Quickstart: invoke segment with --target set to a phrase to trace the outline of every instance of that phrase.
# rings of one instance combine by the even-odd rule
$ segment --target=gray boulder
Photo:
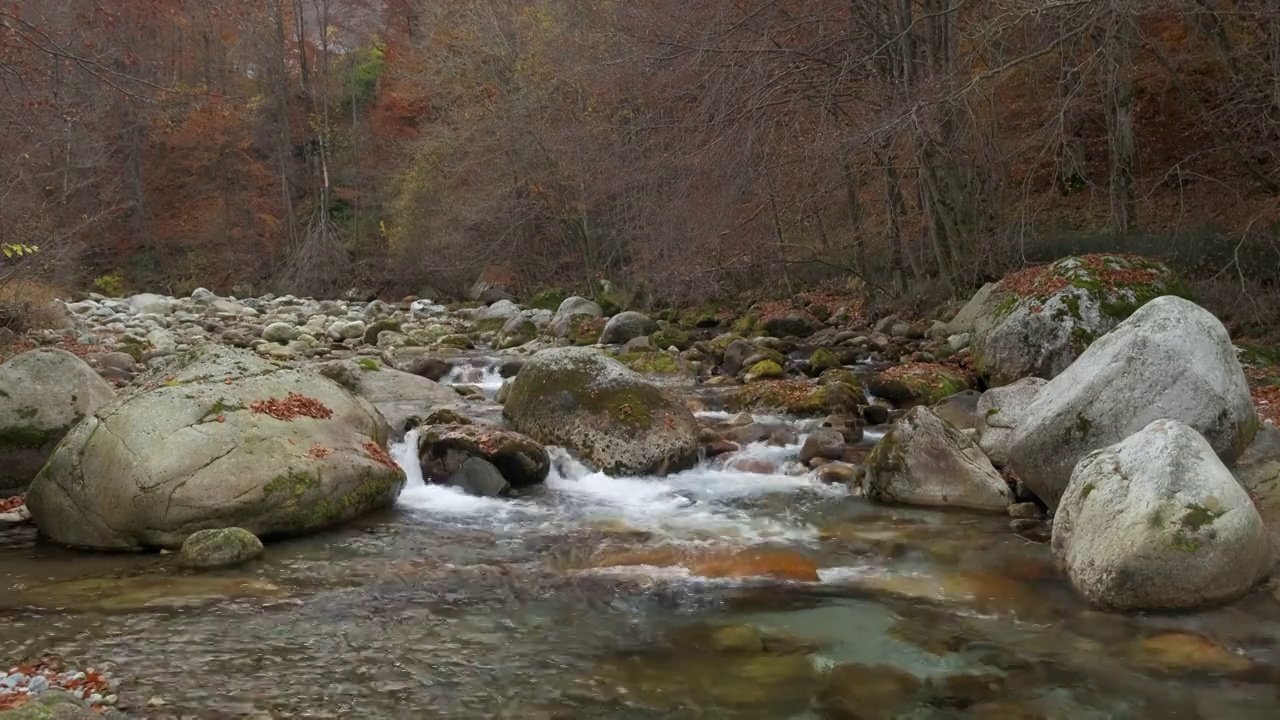
[[[588,299],[578,296],[572,296],[563,301],[553,316],[548,326],[551,333],[554,337],[565,337],[569,334],[570,322],[574,316],[583,315],[595,318],[603,318],[603,311],[600,305]]]
[[[935,413],[961,430],[974,429],[977,425],[977,409],[982,393],[972,390],[965,390],[950,395],[934,404],[933,409]]]
[[[1185,293],[1182,283],[1172,271],[1156,261],[1131,256],[1093,255],[1065,258],[1047,266],[1027,269],[1003,279],[975,318],[970,350],[977,370],[993,386],[1003,385],[1031,375],[1051,380],[1069,366],[1097,338],[1110,331],[1135,310],[1156,297]]]
[[[495,466],[481,458],[475,457],[469,457],[461,465],[448,479],[448,484],[461,489],[469,494],[486,497],[496,497],[510,494],[511,488],[507,481]]]
[[[521,314],[521,308],[509,299],[501,299],[493,304],[479,310],[476,315],[476,319],[483,320],[493,320],[498,319],[506,321]]]
[[[647,336],[659,330],[658,324],[647,316],[635,311],[623,311],[610,318],[606,324],[599,340],[599,344],[623,344],[635,338]]]
[[[821,458],[829,460],[838,460],[843,456],[846,445],[845,436],[838,430],[831,427],[817,428],[807,435],[800,451],[799,460],[806,463],[816,458]]]
[[[130,297],[127,302],[131,311],[140,314],[149,314],[166,315],[172,312],[177,302],[172,298],[150,293],[144,293]]]
[[[470,423],[423,425],[420,431],[418,443],[418,453],[425,477],[443,481],[458,471],[467,458],[480,458],[495,467],[511,486],[521,488],[542,483],[549,474],[550,460],[546,451],[539,443],[519,433],[486,425]]]
[[[1121,441],[1157,419],[1167,418],[1185,423],[1204,436],[1226,464],[1230,464],[1249,446],[1259,425],[1244,375],[1225,328],[1211,313],[1182,298],[1167,296],[1148,303],[1110,333],[1099,339],[1066,371],[1044,386],[1027,409],[1009,449],[1010,467],[1043,502],[1055,508],[1077,462],[1088,453]]]
[[[184,541],[179,552],[179,563],[185,567],[199,569],[219,568],[239,565],[262,556],[265,548],[257,536],[242,528],[234,527],[230,528],[208,529],[195,532]]]
[[[186,353],[157,371],[155,388],[122,397],[104,405],[78,425],[60,443],[31,486],[26,501],[42,535],[63,545],[110,550],[179,546],[197,530],[237,526],[263,537],[300,534],[324,528],[395,501],[406,477],[385,452],[389,428],[374,406],[331,380],[304,370],[284,367],[241,351],[210,346]]]
[[[1009,452],[1016,432],[1028,408],[1048,381],[1033,377],[1020,380],[1012,384],[987,390],[979,399],[975,412],[979,446],[996,467],[1006,467],[1009,463]]]
[[[877,444],[867,459],[863,488],[868,499],[886,503],[963,508],[1004,513],[1012,500],[1008,485],[969,437],[926,407],[917,406],[900,419]]]
[[[698,425],[687,408],[617,361],[589,348],[555,348],[538,352],[530,358],[513,381],[503,412],[517,430],[544,444],[562,446],[575,450],[583,460],[613,475],[661,474],[687,468],[696,461]]]
[[[521,315],[516,315],[507,320],[499,331],[496,341],[496,346],[500,349],[511,349],[530,342],[537,336],[538,328],[529,318]]]
[[[456,409],[465,406],[463,399],[452,389],[423,376],[386,367],[372,357],[326,363],[318,367],[319,373],[337,382],[349,391],[372,404],[391,427],[392,437],[400,437],[406,422],[410,417],[423,416],[437,409]]]
[[[737,339],[729,343],[724,352],[724,357],[722,368],[726,375],[733,377],[738,375],[745,368],[746,360],[757,353],[757,347],[752,343],[743,339]]]
[[[73,354],[60,349],[39,349],[20,354],[0,365],[0,498],[23,491],[41,469],[60,440],[78,423],[115,396],[112,387],[89,366]]]
[[[1174,610],[1217,604],[1241,596],[1268,575],[1273,553],[1265,526],[1248,495],[1222,463],[1209,443],[1188,424],[1161,418],[1118,444],[1090,454],[1076,466],[1054,519],[1052,544],[1055,555],[1076,589],[1095,605],[1118,610]]]
[[[269,324],[263,329],[262,338],[267,341],[285,344],[291,341],[297,337],[298,333],[297,329],[289,323],[277,321]]]

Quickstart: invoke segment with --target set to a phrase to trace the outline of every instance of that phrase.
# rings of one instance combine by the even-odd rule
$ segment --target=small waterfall
[[[499,366],[491,364],[468,363],[461,365],[456,365],[440,380],[441,384],[450,385],[472,385],[478,387],[486,396],[491,398],[495,396],[505,380],[501,375]]]

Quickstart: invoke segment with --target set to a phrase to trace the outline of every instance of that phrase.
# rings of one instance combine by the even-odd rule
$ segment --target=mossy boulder
[[[840,360],[832,350],[824,347],[814,350],[809,360],[809,371],[811,375],[818,376],[827,370],[836,369],[842,367]]]
[[[511,349],[530,342],[537,336],[538,330],[534,322],[528,317],[518,315],[504,322],[496,338],[495,345],[498,349]]]
[[[688,349],[692,344],[692,339],[688,333],[670,324],[661,324],[661,328],[650,335],[650,342],[655,349],[665,350],[674,347],[681,351]]]
[[[419,458],[426,477],[439,482],[445,482],[461,469],[467,458],[480,458],[493,465],[507,482],[515,489],[542,483],[549,474],[550,466],[549,456],[541,444],[522,434],[486,425],[467,423],[466,424],[426,425],[421,428],[418,443]]]
[[[624,311],[614,315],[608,319],[599,337],[599,343],[609,345],[621,345],[637,337],[648,336],[660,329],[658,323],[642,313],[635,311]]]
[[[687,468],[696,461],[698,423],[683,405],[627,367],[600,352],[587,348],[557,348],[540,351],[529,359],[513,381],[503,412],[517,430],[545,444],[564,446],[574,451],[585,461],[614,475],[660,474]]]
[[[1011,500],[1011,493],[1006,483],[977,446],[965,433],[936,415],[931,409],[919,405],[907,413],[876,445],[865,464],[864,491],[869,499],[882,503],[950,507],[987,511],[1004,512]]]
[[[90,367],[74,355],[61,349],[39,349],[20,354],[0,365],[0,498],[23,491],[44,465],[58,443],[77,423],[114,397],[113,388]]]
[[[785,377],[785,372],[781,365],[773,359],[762,359],[752,364],[746,373],[745,379],[749,382],[754,382],[764,380],[778,379]]]
[[[790,337],[808,337],[816,331],[818,324],[812,316],[806,312],[797,311],[769,317],[758,326],[768,336],[779,338]]]
[[[401,329],[401,322],[387,318],[376,321],[367,326],[363,339],[365,344],[370,345],[378,345],[380,333],[385,332],[399,333]]]
[[[688,374],[689,370],[688,366],[678,356],[668,352],[654,351],[645,352],[623,353],[613,356],[616,360],[631,369],[641,374],[674,375]]]
[[[1066,369],[1094,340],[1108,332],[1149,301],[1165,295],[1189,296],[1189,289],[1173,271],[1158,261],[1136,256],[1115,254],[1069,257],[1044,266],[1039,266],[1008,275],[986,295],[981,308],[974,312],[971,352],[978,372],[994,387],[1032,376],[1051,379]]]
[[[727,399],[728,409],[734,412],[749,411],[778,411],[797,416],[819,416],[833,414],[856,414],[864,399],[858,389],[841,382],[826,383],[806,380],[769,380],[749,384],[735,390]]]
[[[179,554],[179,563],[185,567],[197,569],[219,568],[239,565],[262,556],[264,548],[259,538],[244,528],[226,528],[202,530],[192,534],[183,542]]]
[[[606,321],[602,318],[581,314],[572,316],[567,323],[567,339],[577,346],[587,346],[596,344],[606,325]]]
[[[406,477],[385,452],[389,429],[382,415],[366,400],[356,396],[336,382],[312,372],[281,366],[243,351],[207,346],[177,357],[171,365],[157,370],[149,389],[108,402],[75,427],[58,446],[27,492],[27,504],[43,536],[67,546],[109,550],[180,546],[194,531],[235,525],[261,537],[301,534],[325,528],[395,501]]]
[[[868,387],[873,395],[901,405],[932,404],[957,393],[970,389],[970,385],[963,373],[953,367],[932,363],[908,363],[887,369],[869,380]]]

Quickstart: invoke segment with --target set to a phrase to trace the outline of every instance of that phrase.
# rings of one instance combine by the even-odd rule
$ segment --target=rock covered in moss
[[[917,406],[900,419],[877,444],[865,463],[864,491],[867,497],[875,501],[889,503],[963,508],[975,510],[1004,512],[1011,501],[1011,494],[1007,484],[976,445],[964,433],[924,406]]]
[[[816,349],[810,357],[808,366],[810,375],[815,376],[822,375],[826,370],[838,369],[842,367],[840,360],[832,350],[824,347]]]
[[[668,323],[662,323],[659,329],[650,335],[650,343],[655,349],[664,350],[674,347],[680,350],[687,350],[693,343],[688,333]]]
[[[1118,610],[1175,610],[1215,604],[1238,598],[1266,577],[1272,565],[1272,548],[1267,531],[1249,496],[1220,461],[1210,444],[1189,425],[1161,418],[1121,442],[1089,455],[1076,466],[1054,519],[1052,542],[1054,553],[1076,589],[1094,604]]]
[[[805,380],[769,380],[753,383],[736,389],[727,399],[728,408],[733,412],[750,411],[778,411],[795,416],[816,416],[832,414],[856,414],[864,399],[859,390],[841,382],[825,382]]]
[[[1211,313],[1179,297],[1163,297],[1150,302],[1094,344],[1069,368],[1042,388],[1028,407],[1009,448],[1010,467],[1040,499],[1053,508],[1064,491],[1076,463],[1089,452],[1114,444],[1145,427],[1154,420],[1164,418],[1181,421],[1201,433],[1228,465],[1247,449],[1259,424],[1243,372],[1225,328]]]
[[[511,349],[529,342],[537,336],[538,328],[530,318],[522,315],[517,315],[505,321],[498,333],[495,344],[498,349]]]
[[[468,423],[464,424],[425,425],[421,428],[418,441],[419,457],[426,477],[443,482],[459,470],[467,458],[474,457],[481,458],[494,466],[512,487],[521,488],[542,483],[549,473],[550,461],[547,453],[541,444],[522,434],[486,425]]]
[[[203,569],[235,566],[260,557],[264,553],[264,548],[259,538],[251,532],[242,528],[233,527],[198,531],[189,536],[182,544],[179,554],[179,563],[185,567]]]
[[[83,704],[69,692],[59,689],[51,689],[37,694],[28,702],[17,708],[1,711],[5,720],[95,720],[103,716],[100,712],[96,712]]]
[[[171,366],[161,369],[147,389],[106,404],[74,428],[55,451],[30,488],[26,501],[41,533],[56,542],[77,547],[122,550],[144,547],[177,547],[195,531],[236,525],[260,536],[299,534],[324,528],[395,501],[406,477],[385,452],[389,428],[380,413],[368,402],[321,375],[272,363],[245,352],[211,346],[180,355]]]
[[[785,377],[785,372],[780,364],[776,361],[772,359],[762,359],[752,364],[747,371],[744,379],[747,382],[776,379]]]
[[[817,324],[814,318],[806,312],[797,310],[765,319],[759,326],[763,333],[769,336],[778,338],[789,337],[807,337],[813,334],[817,328]]]
[[[666,352],[647,351],[649,352],[628,352],[614,356],[616,360],[631,369],[642,374],[665,375],[680,375],[688,372],[687,364],[682,361],[679,356]]]
[[[892,367],[869,379],[868,388],[873,395],[903,405],[922,403],[931,404],[968,389],[970,384],[962,372],[952,367],[935,363],[914,362]]]
[[[572,296],[564,300],[553,315],[549,328],[553,336],[562,338],[568,337],[570,330],[570,320],[578,316],[584,316],[599,319],[603,317],[603,311],[599,304],[579,296]]]
[[[558,348],[540,351],[529,359],[513,382],[503,410],[516,429],[542,443],[558,445],[575,450],[583,460],[615,475],[659,474],[687,468],[696,461],[698,425],[689,410],[637,374],[606,355],[588,348]]]
[[[115,396],[112,387],[90,367],[74,355],[62,349],[37,349],[18,355],[0,365],[0,498],[23,491],[40,470],[58,443],[77,423]]]
[[[1024,377],[1033,376],[1051,379],[1066,369],[1087,347],[1149,301],[1165,295],[1185,295],[1189,292],[1175,273],[1157,261],[1130,255],[1088,255],[1065,258],[1049,265],[1030,268],[1004,278],[986,299],[983,311],[974,318],[971,351],[978,372],[993,386],[1008,384]]]

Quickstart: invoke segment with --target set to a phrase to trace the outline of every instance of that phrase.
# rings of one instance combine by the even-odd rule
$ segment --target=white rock
[[[299,334],[294,326],[288,323],[282,322],[274,322],[269,324],[263,329],[262,338],[267,341],[285,344],[291,341]]]
[[[1006,467],[1009,462],[1009,451],[1017,429],[1031,404],[1039,392],[1049,381],[1030,376],[1010,385],[987,390],[979,400],[976,411],[976,426],[980,447],[996,467]]]
[[[1186,423],[1203,435],[1227,464],[1239,456],[1251,441],[1259,425],[1244,376],[1225,328],[1211,313],[1186,300],[1168,295],[1149,302],[1109,333],[1093,343],[1075,363],[1044,386],[1028,408],[1009,449],[1010,467],[1048,506],[1055,507],[1077,462],[1089,452],[1118,442],[1158,419],[1167,418]]]
[[[869,499],[887,503],[964,508],[978,510],[1004,512],[1012,499],[1008,485],[981,451],[968,436],[926,407],[918,406],[902,417],[878,443],[866,461],[863,489]]]
[[[1161,418],[1118,444],[1090,454],[1076,466],[1055,517],[1052,542],[1054,553],[1076,589],[1094,604],[1120,610],[1165,610],[1191,608],[1228,601],[1242,595],[1268,575],[1273,554],[1267,531],[1249,496],[1215,454],[1209,443],[1196,430],[1178,421]]]

